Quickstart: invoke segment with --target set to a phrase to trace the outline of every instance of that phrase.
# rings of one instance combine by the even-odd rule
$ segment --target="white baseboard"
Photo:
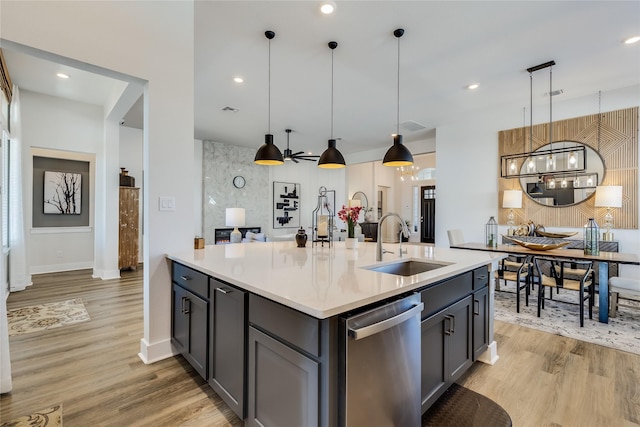
[[[12,292],[16,292],[25,290],[27,287],[32,285],[33,283],[34,282],[30,281],[28,283],[17,285],[11,285],[9,291]]]
[[[157,362],[173,356],[177,354],[171,344],[171,340],[169,339],[158,342],[151,345],[143,338],[140,341],[140,352],[138,355],[145,364],[149,364]]]
[[[103,280],[116,279],[120,278],[120,270],[99,270],[94,268],[93,270],[92,277],[94,278],[98,278]]]
[[[69,271],[77,270],[90,269],[94,267],[93,261],[87,261],[83,262],[63,264],[58,264],[35,266],[31,266],[29,273],[32,274],[39,274]]]
[[[498,361],[499,357],[497,353],[497,345],[496,341],[492,341],[494,342],[490,343],[487,349],[477,360],[483,363],[490,364],[488,365],[493,365]]]

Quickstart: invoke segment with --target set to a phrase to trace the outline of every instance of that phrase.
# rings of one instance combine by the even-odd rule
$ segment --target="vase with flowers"
[[[346,247],[355,247],[355,226],[357,223],[362,208],[361,206],[347,207],[343,205],[341,210],[337,214],[339,218],[347,224],[347,236]]]

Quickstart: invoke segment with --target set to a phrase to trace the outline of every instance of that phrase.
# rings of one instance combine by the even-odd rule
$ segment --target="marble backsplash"
[[[213,244],[215,228],[225,228],[225,208],[230,207],[238,207],[245,208],[245,226],[250,227],[261,227],[266,233],[271,219],[271,206],[269,192],[270,185],[268,168],[253,164],[256,149],[250,148],[233,146],[205,140],[203,144],[203,233],[206,244]],[[245,178],[246,183],[243,188],[236,188],[233,184],[234,176],[241,176]]]

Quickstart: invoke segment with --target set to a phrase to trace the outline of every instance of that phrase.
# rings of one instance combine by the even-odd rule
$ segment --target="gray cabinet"
[[[172,315],[172,343],[185,358],[205,380],[207,377],[207,335],[208,301],[207,301],[186,289],[174,283],[172,287],[173,291],[172,304],[173,308]]]
[[[489,314],[489,272],[487,266],[478,268],[473,271],[473,287],[474,291],[473,298],[473,358],[474,362],[487,348],[489,343],[489,327],[490,323]]]
[[[252,426],[304,426],[308,427],[317,426],[319,422],[319,363],[255,328],[249,327],[248,416],[245,425]]]
[[[421,369],[422,411],[425,412],[446,389],[472,365],[472,314],[471,309],[472,297],[468,296],[462,300],[431,316],[421,322],[421,346],[422,350]]]
[[[246,318],[247,292],[229,285],[211,277],[210,284],[211,302],[210,307],[209,372],[209,384],[215,391],[242,420],[245,416],[245,401],[246,331],[247,325]]]
[[[172,343],[176,348],[203,378],[207,380],[208,332],[209,296],[208,277],[202,273],[180,264],[172,263]]]
[[[251,293],[249,299],[248,379],[247,418],[245,425],[252,426],[300,426],[311,427],[320,425],[327,420],[320,410],[323,399],[321,389],[323,380],[326,388],[327,377],[322,377],[322,362],[321,345],[322,321]]]
[[[473,360],[475,361],[487,349],[489,342],[489,290],[487,286],[481,290],[477,291],[473,294]]]

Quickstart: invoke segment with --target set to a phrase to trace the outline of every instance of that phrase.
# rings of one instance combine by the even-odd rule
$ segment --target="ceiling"
[[[640,32],[640,2],[590,1],[441,1],[338,1],[334,15],[321,15],[318,1],[199,1],[195,3],[195,138],[257,148],[270,128],[281,151],[286,147],[286,128],[294,129],[289,140],[293,151],[308,150],[320,155],[331,136],[339,140],[338,147],[345,154],[388,146],[396,129],[398,112],[405,141],[421,140],[438,126],[455,121],[457,116],[489,108],[521,109],[530,103],[528,68],[554,59],[553,89],[564,91],[554,102],[575,98],[640,84],[640,43],[625,45],[621,41]],[[12,79],[20,88],[104,106],[109,93],[122,82],[75,69],[65,69],[71,78],[61,82],[55,75],[61,66],[5,49],[5,57]],[[534,109],[548,105],[549,76],[548,69],[534,72]],[[141,127],[141,102],[124,118],[125,126]],[[268,54],[270,45],[263,32],[271,29],[277,34],[271,42],[270,106]],[[327,45],[330,40],[339,42],[333,53],[333,136],[331,132],[332,82],[332,52]],[[395,28],[406,29],[399,43],[392,33]],[[478,90],[466,89],[471,83],[479,83]],[[232,81],[237,76],[244,78],[243,84]],[[228,106],[239,111],[223,111]]]

